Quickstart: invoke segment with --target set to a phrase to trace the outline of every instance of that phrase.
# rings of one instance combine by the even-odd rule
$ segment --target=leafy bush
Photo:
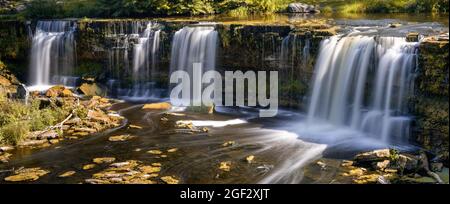
[[[46,127],[54,125],[63,120],[68,114],[70,110],[69,107],[56,107],[53,105],[43,108],[38,100],[33,101],[30,105],[26,105],[21,102],[6,98],[5,95],[0,93],[0,143],[13,144],[17,144],[21,140],[31,131],[36,131],[45,129]]]
[[[55,0],[35,0],[30,2],[25,12],[25,15],[29,18],[59,18],[64,16],[62,4],[59,2]]]

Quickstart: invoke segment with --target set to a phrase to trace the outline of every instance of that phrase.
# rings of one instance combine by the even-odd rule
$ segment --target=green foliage
[[[75,75],[84,76],[97,76],[101,74],[102,73],[103,65],[99,63],[87,61],[84,61],[80,63],[75,70]]]
[[[63,17],[64,15],[62,4],[55,0],[33,0],[35,1],[31,1],[26,10],[25,15],[29,18],[56,18]]]
[[[15,123],[10,123],[1,127],[0,128],[0,143],[9,144],[15,145],[25,137],[29,132],[29,126],[27,122],[13,122]]]
[[[289,3],[298,2],[295,0],[94,0],[90,1],[86,0],[67,0],[63,1],[51,0],[32,0],[29,4],[25,17],[32,18],[92,17],[102,17],[106,18],[115,17],[143,17],[156,16],[189,15],[228,14],[235,16],[244,16],[250,14],[258,14],[265,13],[282,12],[286,11]],[[335,12],[346,13],[385,13],[408,12],[448,12],[449,6],[449,0],[355,0],[351,1],[333,0],[304,0],[299,2],[316,5],[320,5],[325,13]]]
[[[448,0],[387,0],[365,0],[361,1],[355,1],[352,3],[341,5],[338,12],[347,13],[397,13],[404,12],[402,13],[424,12],[428,12],[434,13],[441,12],[445,13],[448,12]]]
[[[56,107],[54,104],[44,108],[40,108],[41,103],[37,100],[33,101],[30,105],[25,105],[24,103],[6,98],[5,95],[0,93],[0,143],[12,144],[16,144],[26,136],[31,131],[36,131],[45,129],[46,127],[54,125],[65,118],[68,115],[69,111],[67,107]]]

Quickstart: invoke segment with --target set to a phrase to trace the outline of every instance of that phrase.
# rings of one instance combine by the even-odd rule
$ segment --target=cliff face
[[[416,78],[414,104],[413,114],[416,118],[413,131],[416,141],[424,147],[437,155],[437,157],[448,165],[449,145],[449,102],[448,98],[449,80],[449,67],[448,63],[449,47],[448,41],[440,41],[426,40],[420,45],[419,64],[419,71]]]

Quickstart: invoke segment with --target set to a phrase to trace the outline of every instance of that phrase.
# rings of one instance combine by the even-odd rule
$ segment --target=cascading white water
[[[156,69],[156,64],[159,50],[160,46],[160,31],[161,30],[157,29],[158,25],[150,22],[147,25],[144,31],[139,35],[138,42],[134,44],[133,53],[133,71],[132,75],[133,81],[133,88],[128,95],[132,97],[151,97],[153,89],[153,83],[148,81],[151,79],[155,79]]]
[[[111,46],[108,51],[109,55],[108,61],[111,79],[108,83],[111,95],[130,100],[138,101],[161,97],[162,90],[155,88],[155,83],[153,82],[156,78],[160,46],[160,24],[153,22],[134,21],[134,22],[121,21],[109,24],[106,33],[106,37],[111,41]],[[121,81],[127,77],[131,77],[132,87],[126,88],[121,88]]]
[[[70,21],[38,21],[35,33],[33,37],[32,43],[30,67],[30,79],[29,84],[36,86],[47,86],[53,83],[59,83],[64,82],[64,78],[72,75],[75,62],[75,47],[74,32],[76,28],[76,24]],[[68,84],[63,85],[70,86],[74,86],[74,84]]]
[[[413,83],[413,75],[416,65],[416,57],[417,43],[407,42],[405,38],[389,37],[347,36],[349,37],[335,36],[322,42],[315,70],[314,81],[308,115],[308,122],[312,123],[321,120],[340,126],[346,126],[382,140],[386,142],[394,140],[404,141],[408,137],[409,119],[405,102]]]
[[[210,70],[215,70],[216,62],[216,55],[218,39],[218,34],[213,24],[199,24],[185,27],[175,33],[172,43],[171,60],[170,69],[171,73],[175,71],[182,70],[187,72],[193,80],[193,67],[194,63],[201,63],[203,73]],[[193,101],[199,101],[202,99],[194,98]]]

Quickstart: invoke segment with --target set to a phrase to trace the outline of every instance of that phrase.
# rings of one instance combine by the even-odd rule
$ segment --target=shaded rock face
[[[23,99],[26,93],[23,92],[27,92],[25,91],[23,86],[16,77],[15,75],[10,72],[10,71],[2,61],[0,61],[0,94],[6,94],[8,97],[13,98],[21,98]]]
[[[414,107],[412,112],[416,117],[413,126],[413,134],[416,142],[432,152],[436,157],[437,162],[443,162],[445,166],[449,165],[449,115],[449,105],[448,96],[449,78],[448,55],[449,46],[448,41],[442,41],[431,38],[421,43],[419,57],[419,69],[415,83],[415,93],[413,101]]]
[[[315,6],[302,3],[292,3],[288,5],[288,12],[291,13],[318,13],[320,12]]]

